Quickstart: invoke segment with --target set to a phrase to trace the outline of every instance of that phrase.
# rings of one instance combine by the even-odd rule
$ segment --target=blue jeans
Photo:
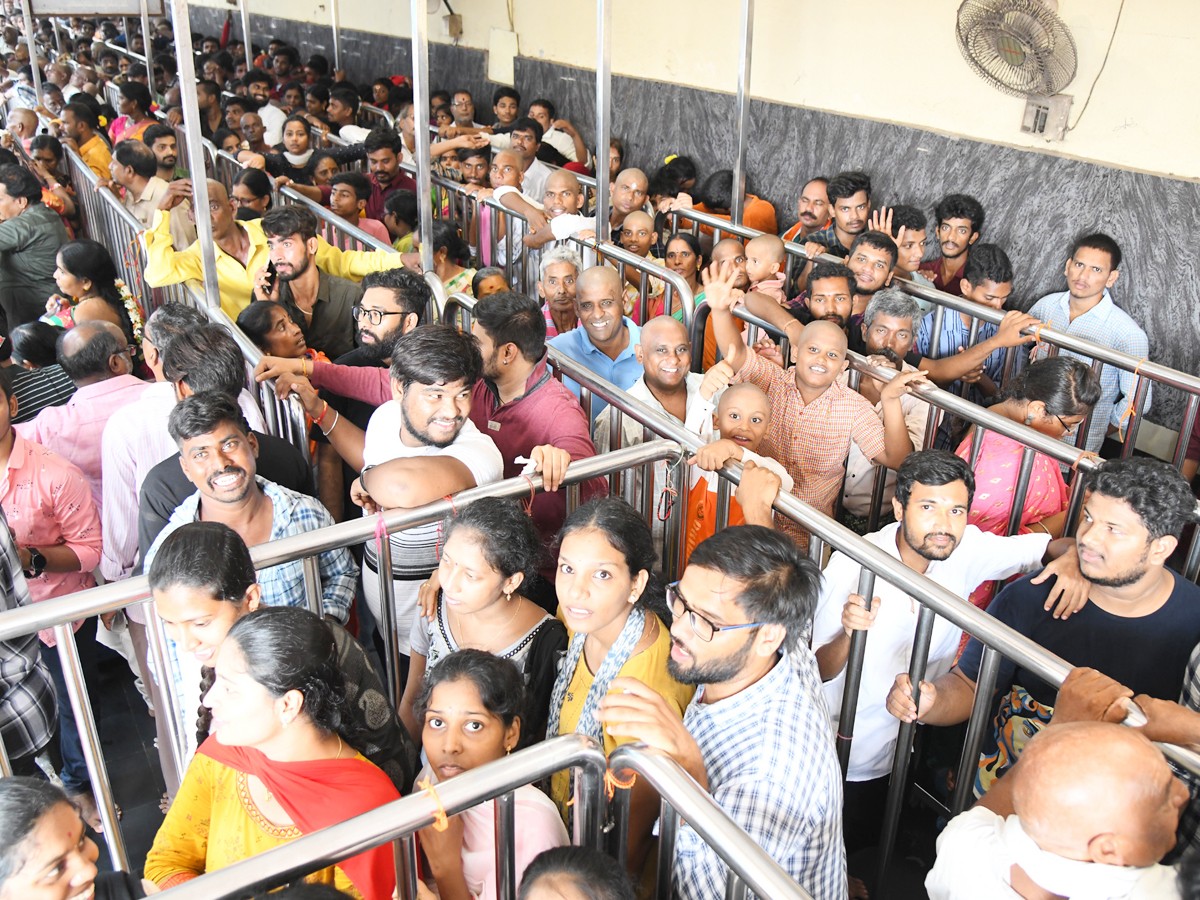
[[[41,649],[42,658],[51,672],[58,701],[58,754],[51,753],[52,760],[59,770],[64,789],[69,795],[81,793],[90,789],[90,778],[83,752],[80,736],[71,706],[66,684],[57,649],[42,644]],[[95,637],[97,621],[94,617],[86,620],[75,635],[82,669],[85,681],[89,686],[89,699],[98,687],[95,676]]]

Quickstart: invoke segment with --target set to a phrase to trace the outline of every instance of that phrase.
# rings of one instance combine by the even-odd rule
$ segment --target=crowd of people
[[[864,897],[902,722],[928,724],[927,757],[971,714],[985,643],[936,618],[923,682],[908,680],[920,602],[884,579],[860,596],[861,566],[847,553],[809,554],[809,532],[772,508],[781,491],[846,524],[879,550],[1075,666],[1061,688],[1003,659],[978,771],[941,770],[943,787],[969,778],[979,802],[946,824],[926,884],[930,897],[1200,896],[1190,845],[1200,844],[1200,786],[1173,773],[1150,740],[1200,747],[1200,589],[1176,572],[1179,544],[1194,518],[1200,419],[1182,473],[1157,460],[1117,452],[1133,415],[1137,375],[1038,341],[1043,325],[1146,359],[1147,336],[1112,299],[1122,262],[1118,241],[1097,231],[1064,245],[1065,288],[1022,311],[1009,306],[1016,270],[1002,247],[982,240],[985,208],[967,193],[882,205],[866,172],[846,171],[800,184],[796,223],[784,230],[771,202],[748,192],[742,220],[758,237],[718,239],[689,215],[730,219],[734,177],[673,155],[647,175],[614,139],[605,158],[550,101],[499,87],[484,125],[468,90],[437,91],[420,111],[403,75],[359,85],[280,40],[247,53],[231,31],[196,37],[198,83],[179,84],[169,20],[149,35],[125,34],[113,19],[37,24],[47,56],[31,60],[14,21],[0,21],[10,74],[0,171],[0,507],[0,593],[5,611],[144,573],[167,639],[163,667],[152,666],[146,611],[139,605],[74,624],[84,676],[94,684],[98,643],[126,658],[157,730],[166,815],[137,878],[95,869],[101,819],[52,630],[0,644],[0,729],[14,776],[0,780],[0,897],[145,896],[239,861],[562,734],[588,734],[606,750],[637,740],[675,760],[813,898]],[[627,898],[653,882],[658,796],[640,779],[630,789],[626,873],[593,851],[573,847],[576,782],[564,772],[514,793],[520,896]],[[203,278],[190,174],[179,166],[180,91],[195,91],[204,136],[242,165],[232,182],[207,181],[221,308],[263,355],[253,375],[305,408],[309,453],[269,432],[234,336],[194,306],[137,295],[117,274],[127,253],[140,253],[151,289]],[[644,426],[593,396],[586,415],[577,381],[554,376],[552,358],[570,360],[697,437],[682,497],[670,487],[667,462],[631,478],[656,512],[652,521],[593,477],[570,512],[564,485],[571,463],[644,441]],[[302,560],[256,570],[249,548],[383,510],[414,508],[507,478],[540,476],[544,487],[523,502],[482,498],[439,521],[316,555],[316,616]],[[496,833],[490,801],[420,831],[422,896],[496,898]],[[929,436],[931,383],[1049,438],[1075,443],[1102,464],[1086,473],[950,415]],[[294,896],[392,897],[396,876],[387,844],[312,874]],[[718,851],[682,822],[671,862],[678,897],[720,897],[727,875]],[[463,220],[440,208],[431,234],[418,233],[414,132],[428,126],[434,172],[470,201]],[[141,223],[140,248],[106,246],[83,214],[83,190],[107,191]],[[348,251],[329,244],[311,207],[275,202],[285,186],[391,249]],[[846,773],[836,754],[853,635],[868,632]],[[430,277],[474,299],[469,333],[433,320]],[[924,284],[1005,314],[996,326],[915,298],[902,283]],[[685,533],[685,563],[670,583],[662,574],[663,521],[676,503]],[[682,299],[662,270],[673,272],[710,311],[704,340],[693,347]],[[730,461],[743,466],[724,529],[717,529],[719,471]],[[598,223],[579,175],[610,179],[608,223]],[[601,263],[580,237],[617,244],[645,265]],[[849,351],[896,374],[849,383]],[[747,341],[741,307],[788,339]],[[390,700],[380,659],[394,646],[403,696]],[[518,262],[538,274],[529,294],[508,279]],[[1072,482],[1087,478],[1078,520],[1068,521]],[[1141,729],[1118,726],[1132,700],[1147,714]],[[787,241],[805,248],[802,265],[789,266]],[[434,268],[423,273],[417,248],[428,241]],[[42,68],[43,93],[33,95],[31,64]]]

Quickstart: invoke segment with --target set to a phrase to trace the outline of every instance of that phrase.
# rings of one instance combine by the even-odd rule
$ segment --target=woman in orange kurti
[[[386,775],[357,752],[347,727],[353,720],[345,707],[344,686],[332,635],[316,614],[300,608],[270,607],[247,614],[233,625],[215,657],[216,679],[202,701],[212,712],[211,736],[199,748],[145,862],[144,874],[163,890],[398,799],[399,794]],[[389,900],[395,888],[392,848],[386,844],[309,875],[305,880],[329,884],[364,900]]]
[[[1070,357],[1060,356],[1032,363],[990,410],[1056,439],[1070,439],[1098,399],[1101,390],[1089,367]],[[989,430],[984,435],[975,468],[975,489],[968,520],[982,530],[999,535],[1007,535],[1025,445]],[[1064,530],[1069,493],[1058,463],[1044,454],[1036,453],[1016,533],[1039,531],[1058,537]],[[989,605],[996,587],[993,582],[985,582],[972,593],[971,601],[983,609]],[[956,451],[956,455],[970,462],[974,436],[971,432]]]

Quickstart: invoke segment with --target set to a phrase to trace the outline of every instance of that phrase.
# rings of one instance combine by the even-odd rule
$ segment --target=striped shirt
[[[1069,292],[1048,295],[1037,302],[1030,310],[1030,314],[1044,321],[1056,330],[1108,347],[1141,360],[1148,357],[1149,347],[1147,335],[1130,316],[1118,307],[1106,288],[1099,303],[1088,311],[1071,318]],[[1086,450],[1097,451],[1103,442],[1109,424],[1123,432],[1124,415],[1135,393],[1137,378],[1132,372],[1109,365],[1103,365],[1100,374],[1101,397],[1094,408],[1091,426],[1086,441]],[[1050,349],[1047,344],[1034,347],[1034,359],[1046,358]],[[1091,365],[1093,358],[1068,351],[1061,352]],[[1153,389],[1147,391],[1143,413],[1150,409]]]
[[[18,366],[11,367],[12,396],[18,400],[18,413],[12,420],[13,424],[29,421],[35,418],[42,409],[51,406],[63,406],[74,394],[77,388],[59,365],[54,364],[35,369],[28,369]]]
[[[17,760],[34,754],[49,742],[54,732],[56,721],[56,701],[53,684],[47,669],[41,661],[39,639],[35,633],[0,642],[0,738],[10,760]],[[17,552],[4,513],[0,509],[0,612],[28,606],[33,602],[24,577]]]
[[[771,409],[770,425],[758,451],[782,463],[795,482],[794,496],[827,515],[832,515],[835,501],[842,485],[846,462],[852,442],[868,461],[877,459],[885,450],[884,428],[880,416],[866,399],[837,381],[810,404],[805,405],[795,381],[795,366],[783,369],[750,351],[746,362],[738,374],[738,380],[755,384],[767,393]],[[808,542],[808,533],[785,516],[776,519],[776,527],[806,549]]]
[[[699,746],[707,774],[709,791],[718,805],[816,900],[843,900],[847,895],[846,859],[842,834],[842,779],[815,658],[803,643],[792,654],[785,654],[765,676],[733,696],[711,703],[704,702],[705,689],[702,685],[684,714],[684,724]],[[718,855],[690,826],[681,822],[676,840],[674,864],[675,896],[684,900],[710,900],[724,895],[726,867]]]

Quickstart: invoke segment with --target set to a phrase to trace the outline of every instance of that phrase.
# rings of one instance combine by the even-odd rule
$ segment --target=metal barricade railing
[[[780,493],[773,507],[812,534],[811,555],[819,541],[843,553],[864,569],[858,592],[871,596],[876,576],[884,579],[921,604],[908,674],[915,686],[924,679],[935,616],[941,616],[985,644],[976,694],[958,767],[959,777],[948,813],[955,814],[966,808],[974,778],[965,775],[975,770],[987,726],[994,712],[991,701],[1000,657],[1006,657],[1057,689],[1071,669],[1070,664],[951,592],[908,567],[837,522],[789,494]],[[578,382],[586,393],[602,397],[613,410],[613,433],[619,430],[618,414],[630,415],[650,433],[695,451],[702,443],[699,437],[685,430],[679,422],[651,409],[551,347],[548,358],[555,373]],[[881,846],[880,874],[886,871],[897,833],[916,727],[915,723],[901,723],[895,752]],[[1172,745],[1158,745],[1169,759],[1194,774],[1200,774],[1200,753]],[[1145,717],[1133,701],[1124,701],[1128,725],[1144,724]],[[730,462],[719,473],[721,478],[740,484],[742,464]],[[850,737],[845,719],[838,726],[847,739],[839,741],[839,752],[849,757]],[[990,425],[1000,432],[1008,427],[997,415]],[[848,696],[844,704],[856,709],[857,697]],[[723,527],[728,519],[719,513],[717,527]],[[946,393],[948,403],[962,400]],[[847,669],[847,682],[858,676]],[[866,631],[859,642],[865,652]]]
[[[1155,383],[1159,402],[1164,398],[1164,389],[1183,393],[1185,405],[1177,441],[1169,461],[1177,468],[1182,465],[1191,431],[1200,412],[1200,377],[1156,363],[1116,351],[1108,347],[1046,327],[1036,328],[1036,340],[1050,346],[1050,354],[1067,351],[1088,361],[1098,376],[1105,364],[1136,376],[1132,394],[1125,398],[1128,427],[1122,441],[1122,459],[1133,454],[1151,382]],[[972,318],[971,335],[975,334],[979,321],[998,326],[1005,313],[906,279],[894,279],[892,284],[912,296],[935,305],[934,329],[930,342],[930,358],[936,358],[939,341],[941,316],[951,311],[964,314]],[[763,233],[695,210],[675,210],[670,215],[676,227],[699,233],[700,224],[712,227],[715,240],[725,233],[746,240]],[[793,274],[808,261],[802,245],[785,241],[787,283],[791,283]],[[1079,428],[1076,444],[1083,448],[1092,425],[1092,415]],[[1017,358],[1017,348],[1010,348],[1006,356],[1005,373],[1010,373]],[[826,261],[842,262],[830,256],[821,256]]]
[[[526,217],[506,207],[491,196],[477,206],[480,222],[484,217],[483,209],[487,210],[488,227],[485,234],[483,224],[479,225],[477,257],[486,264],[500,267],[505,270],[507,283],[516,291],[532,297],[537,278],[537,260],[541,255],[523,246],[522,238],[530,233]]]
[[[68,680],[84,685],[70,623],[119,610],[149,598],[148,577],[143,575],[0,613],[0,641],[33,633],[44,628],[59,628],[59,651]],[[372,540],[377,534],[378,519],[372,515],[253,547],[250,554],[257,570]],[[387,534],[440,521],[470,503],[485,497],[524,498],[543,488],[540,474],[481,486],[419,508],[391,510],[382,517]],[[72,703],[98,804],[105,819],[105,837],[114,860],[127,861],[110,782],[106,776],[95,719],[87,702]],[[596,477],[680,455],[679,445],[669,441],[655,441],[621,451],[570,463],[563,484],[572,486]],[[381,603],[380,630],[384,638],[387,692],[396,704],[403,692],[396,632],[390,542],[385,540],[380,543],[378,574]],[[165,657],[165,635],[150,605],[150,650],[155,672],[170,672]],[[175,717],[171,711],[180,708],[172,681],[164,678],[163,698],[169,709],[160,710],[174,733]],[[319,587],[306,579],[308,607],[318,613],[321,609]],[[182,736],[175,735],[167,751],[174,755],[178,771],[182,771]],[[82,687],[82,700],[86,701],[86,686]]]
[[[627,744],[615,749],[609,762],[610,768],[619,779],[622,772],[633,772],[647,781],[662,798],[658,830],[659,838],[657,856],[657,898],[673,898],[674,843],[680,822],[686,822],[725,863],[728,868],[725,897],[744,897],[747,886],[759,897],[775,900],[810,900],[810,895],[733,820],[691,776],[669,757],[651,752],[642,744]],[[614,793],[614,801],[628,806],[629,792]],[[614,817],[619,821],[627,821],[629,813],[627,809]]]
[[[650,278],[656,278],[664,283],[662,310],[665,315],[673,308],[677,296],[682,313],[684,326],[690,329],[695,309],[694,293],[683,277],[672,270],[654,263],[610,242],[602,242],[596,239],[573,236],[568,239],[579,245],[581,249],[593,251],[600,262],[614,265],[619,268],[626,265],[638,270],[640,279],[639,287],[640,322],[647,322]]]
[[[223,185],[228,193],[232,196],[233,183],[236,178],[245,167],[234,155],[224,150],[216,150],[214,158],[212,177]],[[181,126],[176,129],[180,141],[183,141],[183,130]]]
[[[208,900],[215,897],[247,896],[251,892],[276,887],[375,847],[397,842],[398,895],[405,900],[416,898],[416,832],[433,824],[441,815],[454,816],[488,800],[495,800],[497,896],[503,900],[514,900],[519,873],[515,869],[515,791],[571,767],[579,770],[576,821],[582,826],[578,843],[599,850],[605,806],[606,757],[596,741],[580,735],[564,735],[522,750],[439,783],[436,794],[422,790],[365,813],[165,891],[161,896],[177,900]],[[688,808],[708,822],[717,812],[703,807],[703,797],[687,796]],[[669,785],[683,778],[667,764],[661,780]]]
[[[361,103],[358,112],[358,124],[362,127],[370,129],[383,125],[391,130],[395,130],[395,120],[391,113],[371,104]]]

